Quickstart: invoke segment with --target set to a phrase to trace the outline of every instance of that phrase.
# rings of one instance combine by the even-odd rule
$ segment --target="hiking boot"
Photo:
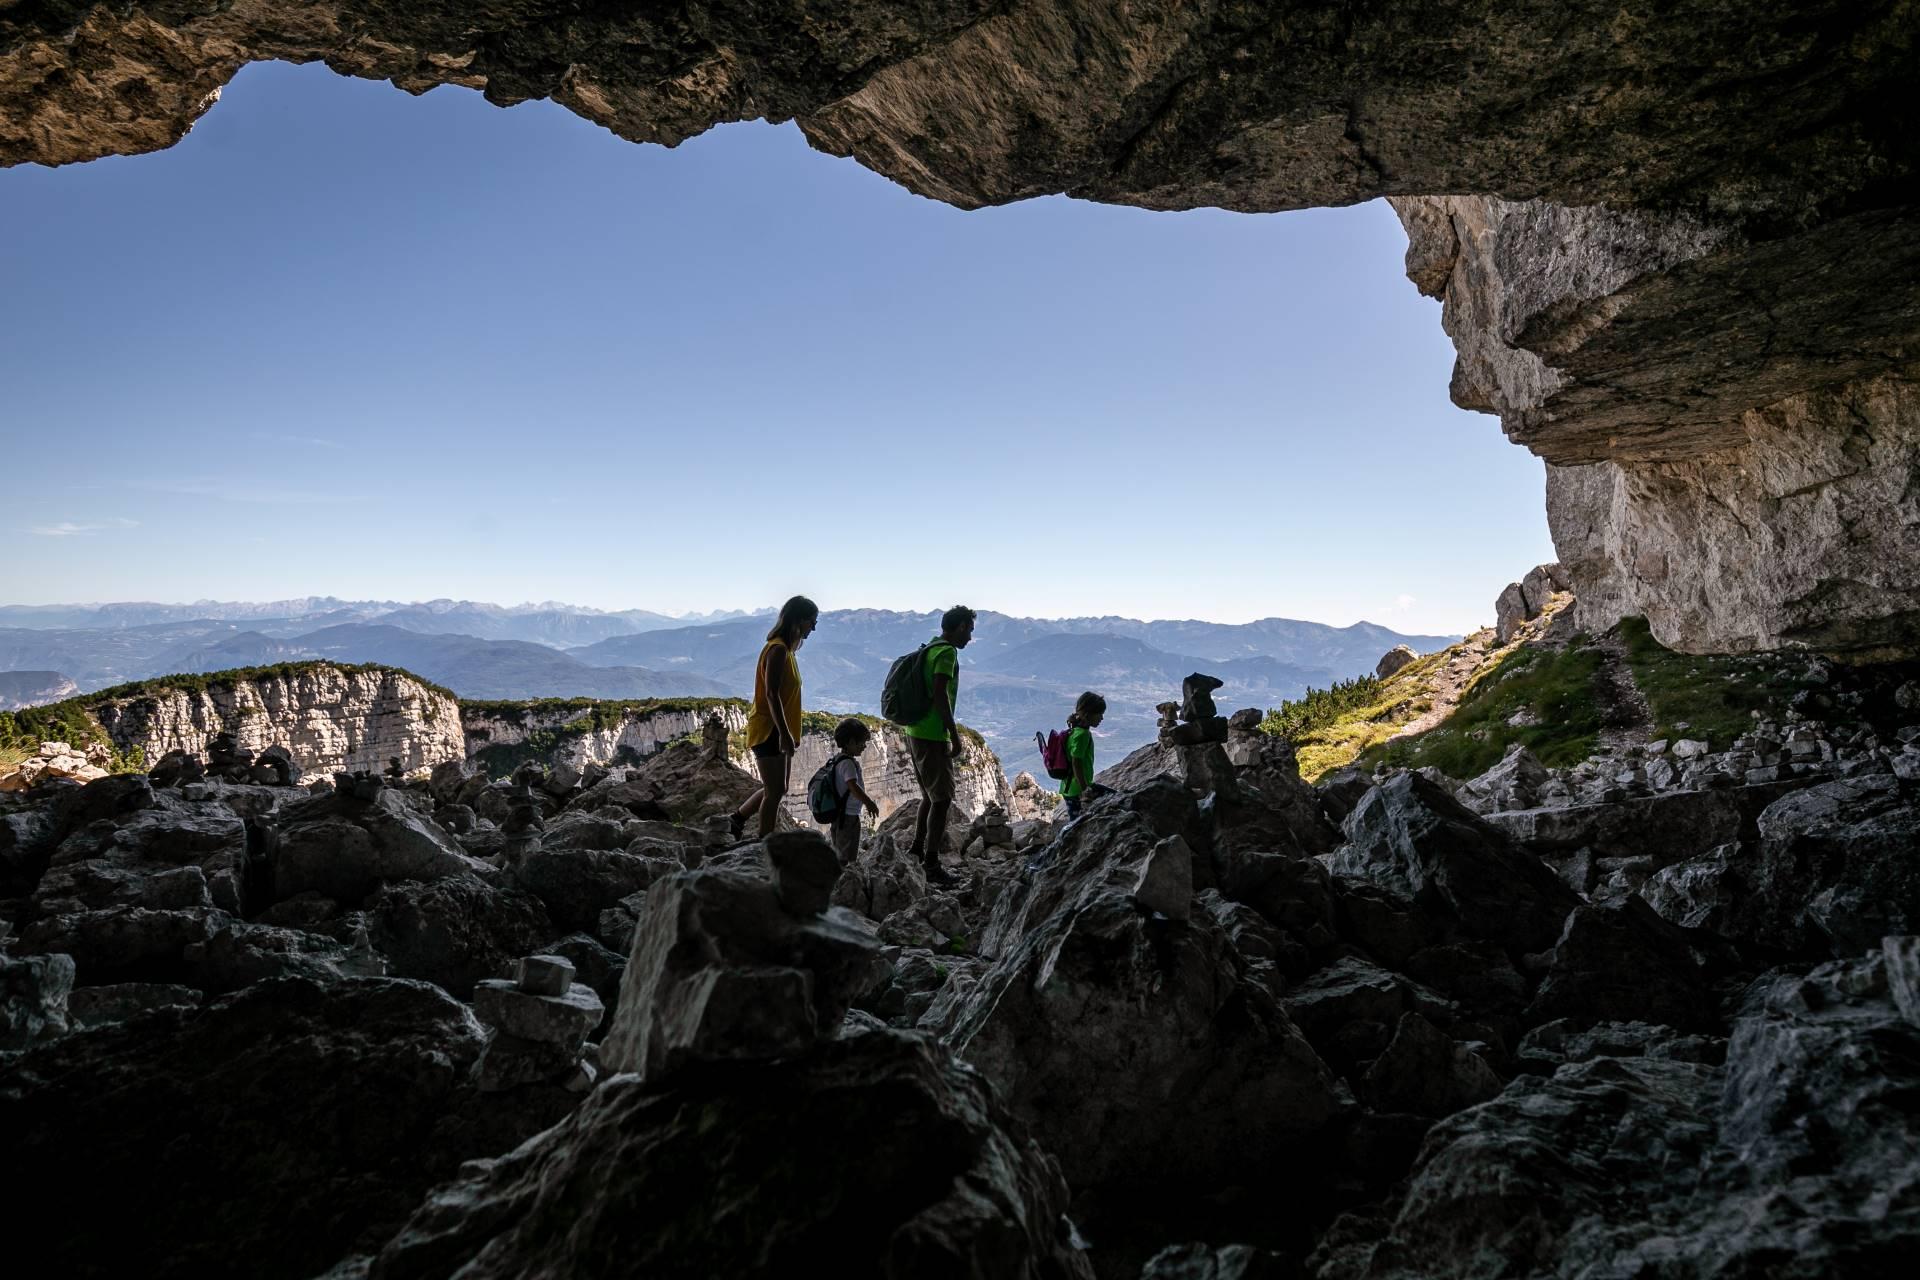
[[[746,820],[742,815],[736,813],[729,815],[728,821],[730,837],[737,842],[743,837]]]
[[[923,862],[926,878],[930,884],[945,887],[958,883],[958,878],[947,871],[937,858],[925,858]]]

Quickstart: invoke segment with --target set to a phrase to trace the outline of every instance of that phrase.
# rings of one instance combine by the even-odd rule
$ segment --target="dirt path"
[[[1489,662],[1489,656],[1496,648],[1493,630],[1487,629],[1468,637],[1451,652],[1446,661],[1429,674],[1427,690],[1431,704],[1430,709],[1395,730],[1390,740],[1420,734],[1438,725],[1452,714],[1469,682]]]
[[[1635,682],[1625,649],[1617,633],[1610,630],[1593,641],[1590,647],[1601,656],[1601,664],[1594,676],[1594,694],[1599,707],[1601,724],[1596,743],[1600,748],[1616,750],[1628,744],[1645,742],[1651,735],[1653,724],[1650,706]]]

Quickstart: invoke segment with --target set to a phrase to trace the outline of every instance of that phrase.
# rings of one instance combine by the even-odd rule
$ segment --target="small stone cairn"
[[[727,753],[728,733],[724,723],[718,714],[710,714],[702,726],[702,749],[706,760],[717,763],[727,763]]]
[[[1225,683],[1216,677],[1195,672],[1182,681],[1182,702],[1160,704],[1157,709],[1161,716],[1159,738],[1161,747],[1177,751],[1180,758],[1180,772],[1190,786],[1204,791],[1232,787],[1232,766],[1222,746],[1229,740],[1229,720],[1218,713],[1212,694]]]
[[[983,849],[990,857],[995,850],[1011,850],[1015,844],[1015,838],[1010,818],[1005,809],[996,802],[990,802],[979,816],[972,821],[962,848],[963,855],[977,839],[982,843]]]
[[[1248,767],[1260,757],[1263,744],[1259,727],[1265,718],[1263,712],[1256,708],[1244,708],[1233,713],[1228,719],[1227,757],[1237,767]]]
[[[584,1057],[587,1037],[604,1017],[604,1005],[591,988],[574,983],[575,966],[563,957],[536,954],[519,960],[515,979],[487,979],[475,985],[473,1004],[476,1015],[493,1033],[474,1068],[474,1082],[482,1092],[499,1092],[531,1084],[554,1083],[576,1093],[590,1090],[597,1077],[597,1068]]]
[[[215,736],[208,745],[207,775],[222,782],[247,783],[254,781],[254,757],[239,747],[232,733],[223,731]]]

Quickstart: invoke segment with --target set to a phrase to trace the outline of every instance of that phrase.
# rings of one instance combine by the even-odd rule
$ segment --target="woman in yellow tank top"
[[[759,835],[764,838],[773,832],[778,810],[788,786],[791,763],[801,731],[801,682],[795,653],[817,626],[819,608],[808,598],[796,595],[783,605],[756,663],[753,700],[747,723],[747,740],[761,778],[761,787],[732,815],[731,828],[736,839],[742,834],[749,814],[759,812]]]

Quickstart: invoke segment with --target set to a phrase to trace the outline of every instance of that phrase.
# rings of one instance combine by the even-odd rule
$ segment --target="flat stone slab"
[[[604,1016],[604,1004],[589,986],[577,985],[562,996],[540,996],[520,990],[512,980],[490,978],[475,985],[473,1001],[475,1012],[482,1022],[515,1038],[577,1050]]]
[[[575,973],[575,966],[564,957],[552,955],[536,955],[520,959],[517,966],[516,985],[521,992],[542,996],[565,996],[571,988]]]

